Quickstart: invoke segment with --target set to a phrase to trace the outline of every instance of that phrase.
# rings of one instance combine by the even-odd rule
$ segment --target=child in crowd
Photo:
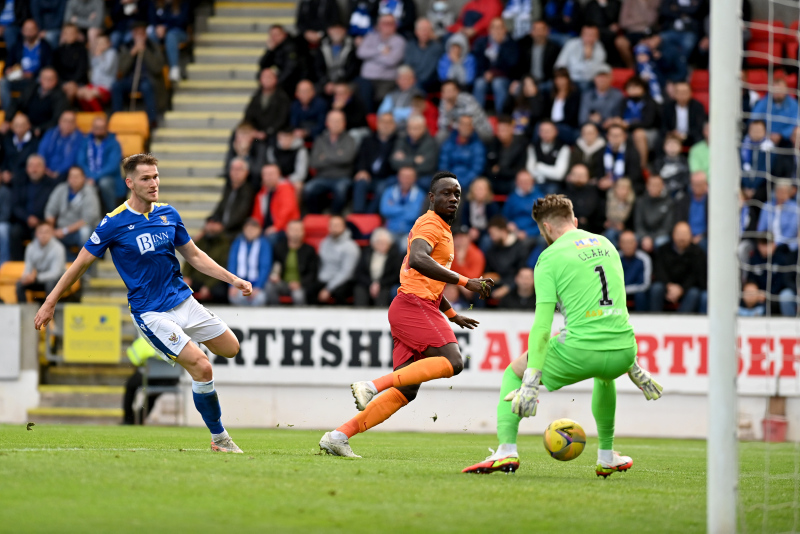
[[[112,47],[109,37],[104,35],[98,35],[95,40],[91,53],[90,64],[90,83],[78,89],[77,96],[80,108],[84,111],[100,112],[109,104],[111,95],[111,87],[116,79],[118,58],[116,50]]]
[[[675,197],[679,194],[687,192],[690,176],[690,171],[687,160],[682,151],[683,148],[681,139],[672,134],[667,134],[663,146],[664,154],[656,159],[652,169],[653,173],[661,176],[664,181],[664,185],[666,190],[670,196]]]
[[[470,49],[466,37],[460,33],[455,33],[447,41],[447,51],[440,59],[437,71],[441,82],[453,80],[463,89],[471,86],[474,80],[476,65],[474,56],[469,51]]]
[[[748,317],[761,317],[765,315],[766,311],[765,304],[765,298],[763,293],[755,282],[748,282],[743,286],[742,296],[739,307],[739,316]]]
[[[637,73],[648,85],[649,91],[651,96],[658,104],[662,104],[664,100],[661,87],[660,74],[654,56],[658,54],[658,44],[661,38],[657,35],[653,35],[640,41],[634,48],[635,63]]]

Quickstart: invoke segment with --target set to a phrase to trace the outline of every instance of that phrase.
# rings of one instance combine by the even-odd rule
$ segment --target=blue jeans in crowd
[[[474,83],[473,94],[479,105],[484,108],[487,92],[490,86],[494,99],[494,107],[497,114],[502,113],[504,103],[509,91],[510,79],[503,77],[494,77],[491,82],[487,82],[484,77],[477,77]]]
[[[397,183],[396,177],[392,176],[384,179],[356,180],[353,183],[353,213],[378,213],[380,205],[380,201],[386,189]],[[372,193],[372,200],[368,199],[369,193]]]
[[[10,50],[14,48],[14,46],[18,40],[21,32],[21,27],[14,24],[11,24],[3,27],[3,33],[4,39],[6,43],[6,50]]]
[[[165,49],[168,65],[171,67],[179,66],[180,45],[184,43],[188,42],[188,36],[186,32],[179,28],[173,28],[168,30],[167,29],[163,42]],[[149,36],[153,41],[160,42],[156,35],[153,27],[150,27]]]
[[[789,288],[784,288],[779,294],[779,303],[781,314],[786,317],[796,317],[797,315],[798,308],[795,291]]]
[[[332,195],[331,210],[332,214],[341,214],[347,202],[352,180],[348,177],[335,178],[325,177],[316,177],[307,182],[302,193],[309,213],[321,214],[329,193]]]
[[[687,314],[688,313],[699,313],[702,295],[701,289],[692,287],[685,291],[679,303],[677,313]],[[654,282],[651,287],[650,292],[650,312],[663,312],[666,292],[666,284],[659,282]]]
[[[11,226],[9,222],[0,222],[0,264],[4,263],[10,259],[10,230]]]
[[[132,41],[132,33],[129,29],[124,31],[112,31],[110,35],[110,39],[112,47],[116,49],[120,49],[122,45],[126,44]]]
[[[697,43],[697,36],[694,32],[688,31],[684,31],[668,30],[660,34],[662,42],[661,47],[662,56],[671,67],[665,74],[668,81],[674,81],[685,80],[688,74],[687,67],[687,61]]]
[[[157,123],[157,106],[156,101],[155,88],[151,80],[146,77],[142,77],[139,81],[138,91],[142,96],[145,107],[145,111],[151,124]],[[112,87],[112,112],[123,111],[125,97],[131,93],[133,81],[132,75],[128,77],[115,81]]]

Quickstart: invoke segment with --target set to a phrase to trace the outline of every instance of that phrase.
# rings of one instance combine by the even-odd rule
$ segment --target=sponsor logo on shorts
[[[95,244],[100,244],[101,240],[99,237],[96,232],[93,232],[90,238],[90,241]]]
[[[168,340],[174,345],[176,345],[180,340],[180,336],[173,332],[169,337]]]

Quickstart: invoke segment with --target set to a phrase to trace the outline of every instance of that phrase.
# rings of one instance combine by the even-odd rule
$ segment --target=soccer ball
[[[586,442],[586,434],[582,427],[576,422],[572,420],[564,418],[555,421],[550,424],[545,431],[543,437],[543,443],[550,456],[557,460],[563,461],[567,461],[575,459],[583,452]]]

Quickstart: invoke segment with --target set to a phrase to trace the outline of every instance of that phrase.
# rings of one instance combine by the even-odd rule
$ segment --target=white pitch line
[[[96,452],[177,452],[200,451],[207,451],[211,449],[182,449],[178,450],[174,449],[161,449],[139,448],[79,448],[20,448],[6,449],[0,448],[0,452],[66,452],[73,451]]]

